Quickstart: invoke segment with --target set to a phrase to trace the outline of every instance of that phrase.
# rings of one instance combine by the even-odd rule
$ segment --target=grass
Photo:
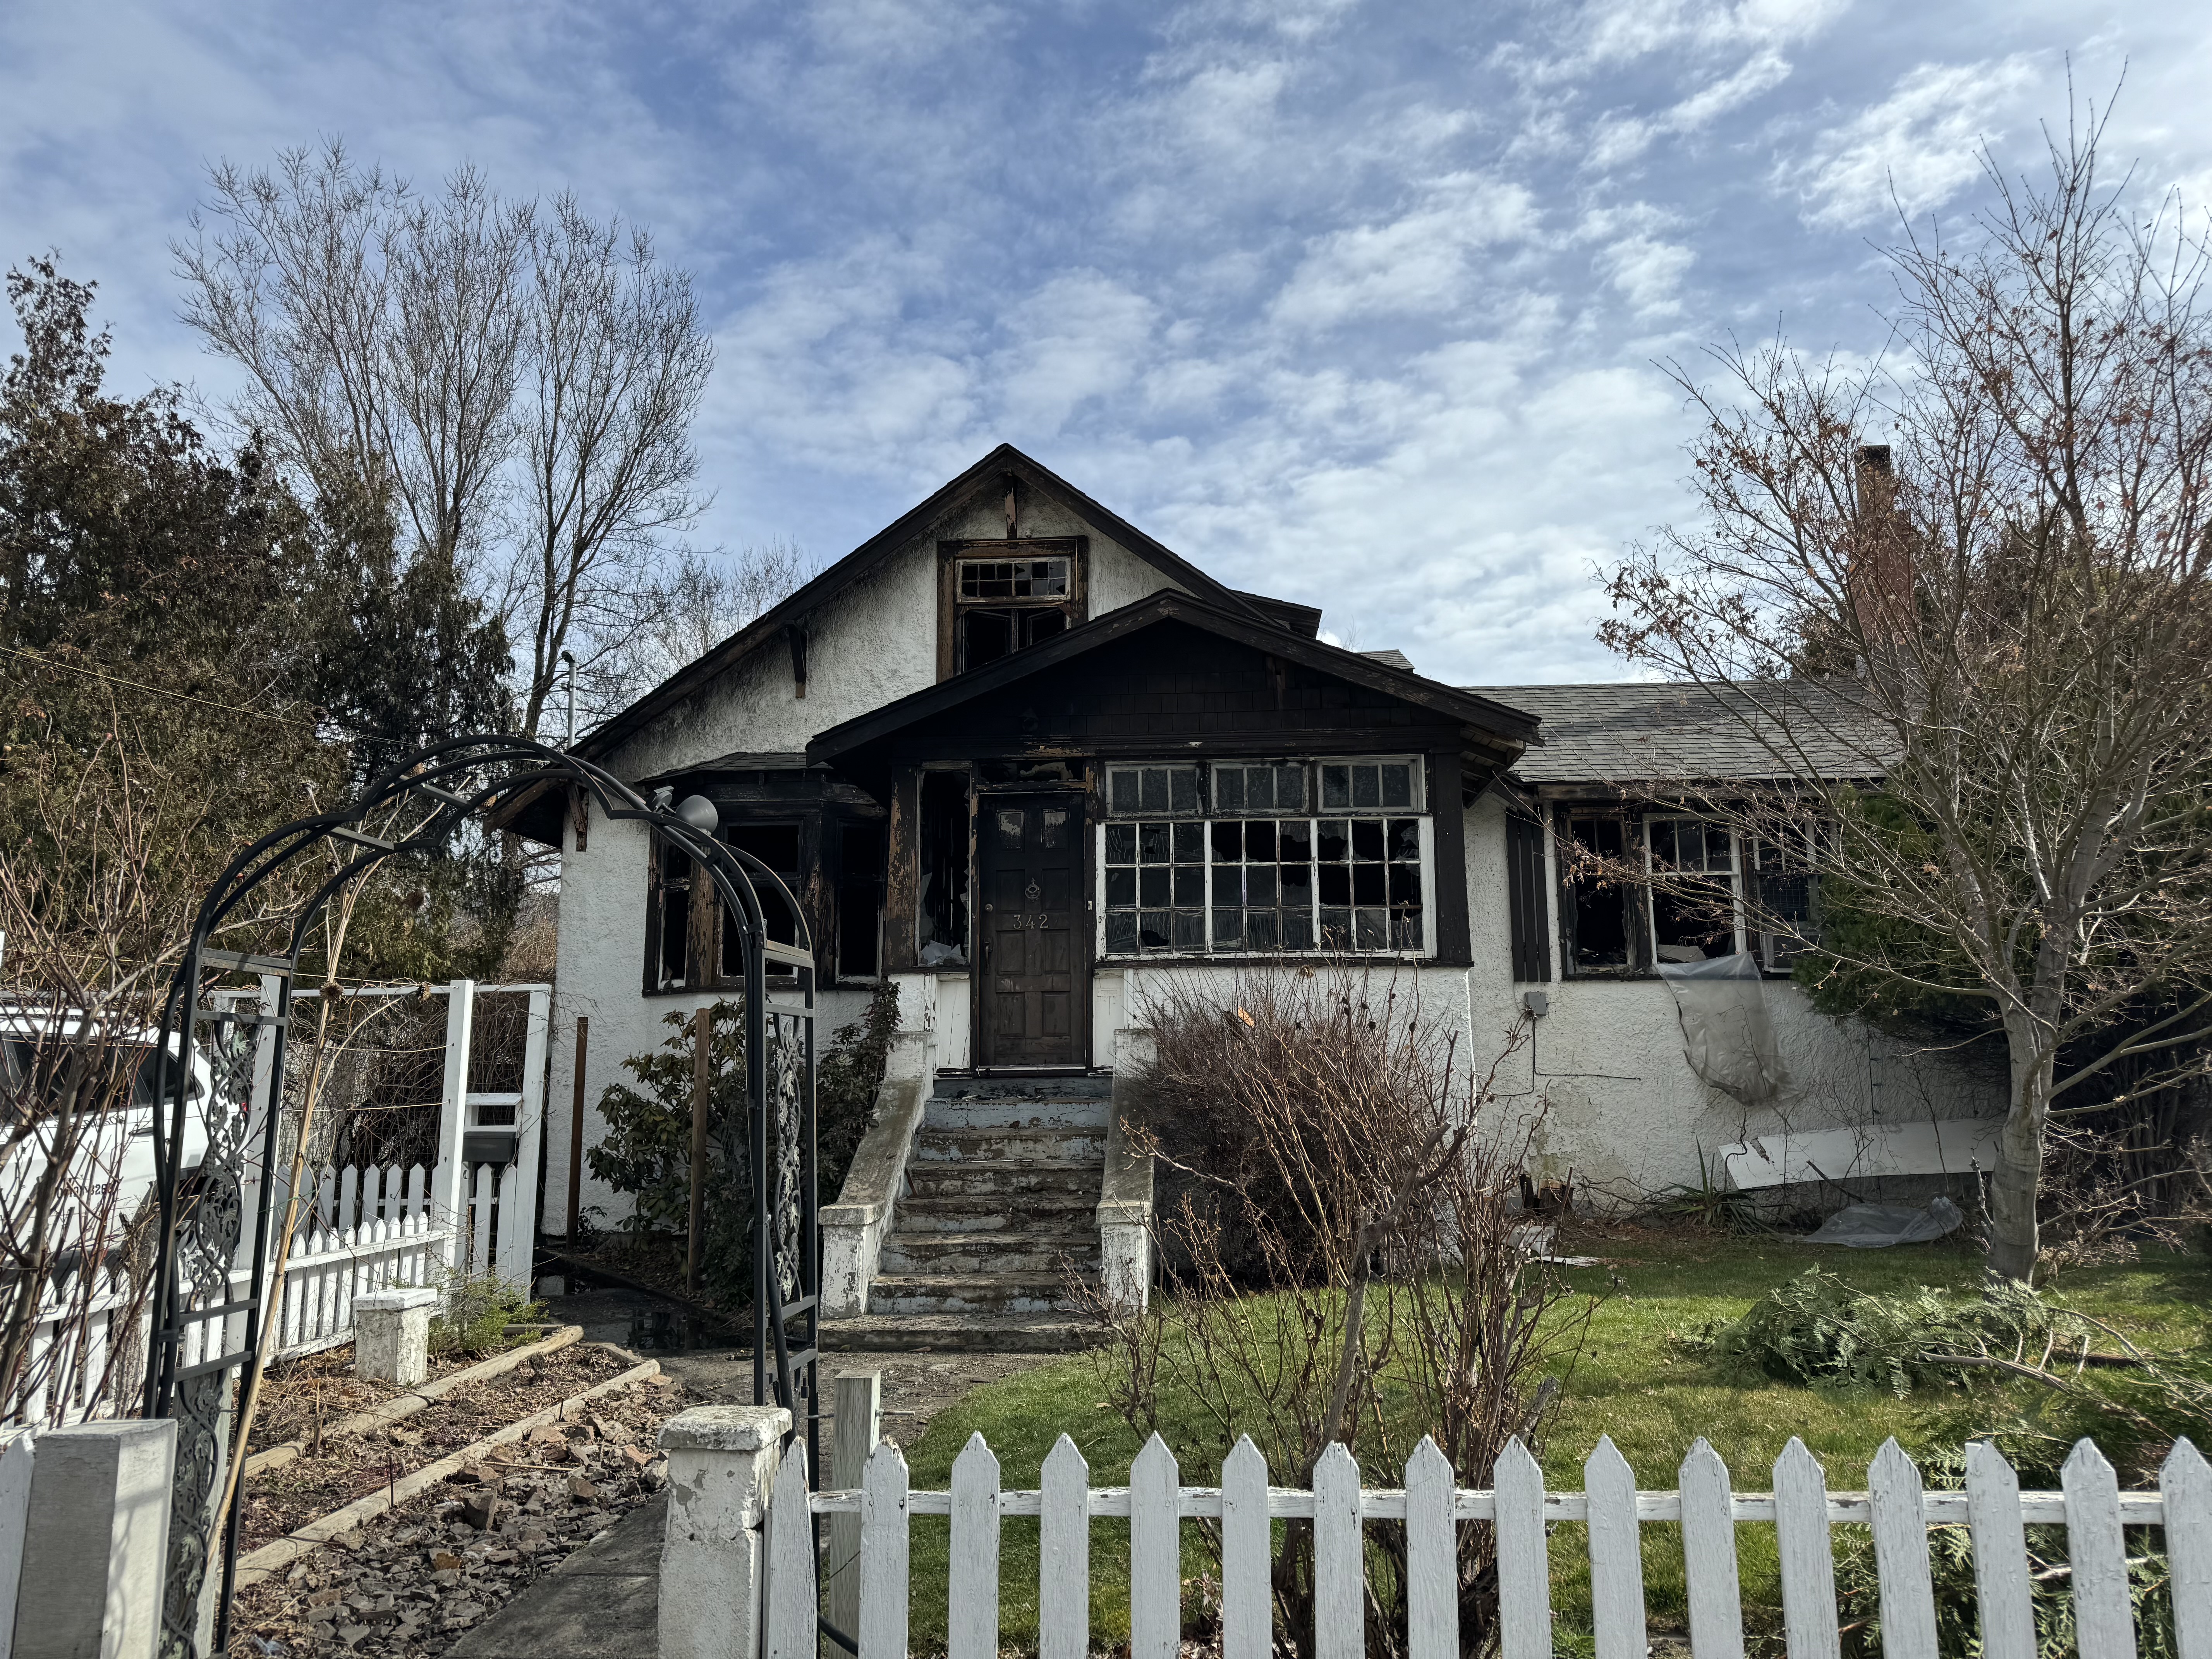
[[[1576,1288],[1603,1297],[1578,1357],[1559,1368],[1564,1393],[1540,1450],[1548,1486],[1580,1490],[1582,1462],[1601,1435],[1610,1435],[1646,1489],[1672,1489],[1680,1459],[1700,1434],[1727,1460],[1740,1490],[1767,1490],[1771,1462],[1794,1434],[1822,1459],[1836,1487],[1863,1487],[1866,1464],[1891,1435],[1913,1452],[1956,1449],[1976,1425],[2039,1401],[2036,1385],[1978,1383],[1976,1394],[1927,1389],[1903,1400],[1885,1392],[1826,1390],[1729,1374],[1686,1341],[1710,1323],[1736,1319],[1771,1287],[1817,1262],[1870,1291],[1972,1287],[1981,1272],[1978,1255],[1948,1243],[1853,1254],[1771,1239],[1621,1229],[1578,1245],[1607,1264],[1569,1273]],[[943,1489],[969,1436],[981,1432],[1000,1460],[1005,1488],[1036,1487],[1042,1459],[1065,1431],[1087,1457],[1094,1486],[1124,1485],[1140,1441],[1104,1402],[1099,1358],[1077,1355],[978,1390],[938,1416],[907,1454],[916,1489]],[[2200,1255],[2074,1270],[2054,1289],[2054,1300],[2092,1312],[2147,1348],[2172,1354],[2201,1352],[2212,1336],[2212,1259]],[[1003,1523],[1000,1565],[1002,1642],[1012,1650],[1035,1650],[1038,1552],[1036,1521],[1009,1516]],[[911,1638],[917,1654],[944,1650],[948,1522],[927,1516],[913,1521]],[[1109,1647],[1127,1640],[1127,1525],[1118,1521],[1093,1523],[1092,1647]],[[1586,1546],[1580,1526],[1561,1526],[1553,1533],[1553,1594],[1561,1652],[1587,1644]],[[1684,1588],[1679,1529],[1653,1525],[1644,1530],[1647,1602],[1656,1629],[1683,1622]],[[1747,1620],[1753,1629],[1779,1627],[1779,1597],[1771,1531],[1748,1526],[1739,1533]],[[1218,1479],[1190,1453],[1211,1440],[1191,1401],[1163,1401],[1164,1431],[1194,1486]],[[1194,1523],[1185,1526],[1185,1577],[1194,1579],[1210,1566]],[[1370,1484],[1397,1484],[1395,1474],[1369,1470]]]

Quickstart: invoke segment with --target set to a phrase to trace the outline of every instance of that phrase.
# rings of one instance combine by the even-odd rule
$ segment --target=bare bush
[[[1139,1014],[1158,1045],[1128,1134],[1192,1184],[1155,1222],[1155,1249],[1171,1267],[1166,1292],[1140,1316],[1091,1300],[1111,1339],[1102,1357],[1109,1399],[1140,1434],[1159,1429],[1164,1407],[1204,1425],[1202,1444],[1182,1436],[1184,1453],[1217,1462],[1248,1434],[1279,1478],[1305,1482],[1330,1442],[1345,1443],[1374,1478],[1393,1482],[1421,1437],[1431,1437],[1466,1485],[1487,1485],[1497,1456],[1515,1435],[1533,1445],[1557,1390],[1545,1373],[1577,1345],[1589,1311],[1540,1261],[1516,1199],[1533,1121],[1510,1121],[1493,1102],[1498,1066],[1526,1040],[1517,1027],[1483,1073],[1468,1065],[1457,1035],[1426,1014],[1412,988],[1387,972],[1340,967],[1243,978],[1218,997],[1198,981],[1172,981],[1147,996]],[[1406,1627],[1403,1528],[1385,1522],[1367,1527],[1370,1642],[1395,1653]],[[1284,1650],[1304,1653],[1314,1638],[1311,1531],[1293,1522],[1272,1573],[1278,1636]],[[1496,1628],[1494,1544],[1489,1526],[1460,1528],[1459,1590],[1463,1640],[1477,1651]]]

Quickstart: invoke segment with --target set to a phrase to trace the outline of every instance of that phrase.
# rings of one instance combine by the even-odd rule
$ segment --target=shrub
[[[543,1320],[544,1307],[494,1274],[471,1276],[458,1273],[449,1274],[442,1288],[442,1301],[429,1328],[429,1351],[434,1357],[476,1356],[491,1353],[512,1346],[519,1339],[508,1337],[507,1327]]]

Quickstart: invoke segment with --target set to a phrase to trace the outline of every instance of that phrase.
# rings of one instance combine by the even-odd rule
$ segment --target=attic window
[[[957,673],[981,666],[1062,633],[1081,620],[1082,538],[999,541],[968,541],[939,544],[946,561],[947,659],[941,663],[941,672]]]

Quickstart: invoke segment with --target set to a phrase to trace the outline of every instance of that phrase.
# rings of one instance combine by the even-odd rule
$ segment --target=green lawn
[[[1984,1385],[1972,1403],[1949,1389],[1899,1399],[1885,1392],[1820,1390],[1729,1375],[1682,1342],[1710,1322],[1735,1319],[1774,1285],[1817,1262],[1871,1291],[1972,1285],[1979,1257],[1946,1244],[1864,1253],[1698,1234],[1639,1232],[1583,1246],[1608,1265],[1570,1273],[1576,1287],[1603,1297],[1578,1356],[1559,1367],[1564,1394],[1541,1449],[1548,1485],[1578,1491],[1581,1462],[1601,1434],[1610,1435],[1648,1489],[1672,1489],[1680,1457],[1702,1433],[1728,1462],[1739,1490],[1766,1490],[1771,1462],[1794,1433],[1823,1459],[1834,1487],[1863,1487],[1867,1462],[1892,1434],[1912,1451],[1957,1446],[1976,1416],[2033,1402],[2043,1391],[2031,1384]],[[1139,1442],[1105,1401],[1097,1358],[1079,1355],[977,1391],[937,1417],[908,1455],[916,1488],[941,1490],[969,1435],[981,1431],[1000,1460],[1006,1488],[1035,1487],[1042,1458],[1065,1431],[1087,1457],[1094,1486],[1124,1485]],[[2202,1350],[2212,1329],[2212,1259],[2198,1255],[2071,1272],[2055,1290],[2055,1299],[2093,1313],[2146,1347],[2177,1354]],[[1002,1632],[1006,1645],[1029,1650],[1036,1643],[1037,1547],[1036,1522],[1011,1518],[1004,1523],[1001,1562]],[[912,1639],[918,1654],[943,1650],[946,1521],[917,1516],[914,1522]],[[1093,1647],[1127,1640],[1126,1522],[1093,1525]],[[1586,1624],[1585,1547],[1580,1527],[1562,1526],[1553,1534],[1554,1592],[1562,1652]],[[1644,1528],[1647,1600],[1656,1626],[1682,1619],[1682,1563],[1675,1528]],[[1747,1617],[1755,1628],[1779,1622],[1771,1533],[1747,1526],[1739,1534]],[[1164,1433],[1183,1460],[1186,1484],[1215,1485],[1218,1473],[1192,1461],[1186,1448],[1207,1443],[1195,1414],[1170,1394],[1164,1401]],[[1193,1525],[1186,1528],[1186,1576],[1207,1568]],[[1370,1484],[1396,1484],[1395,1476],[1370,1469]]]

